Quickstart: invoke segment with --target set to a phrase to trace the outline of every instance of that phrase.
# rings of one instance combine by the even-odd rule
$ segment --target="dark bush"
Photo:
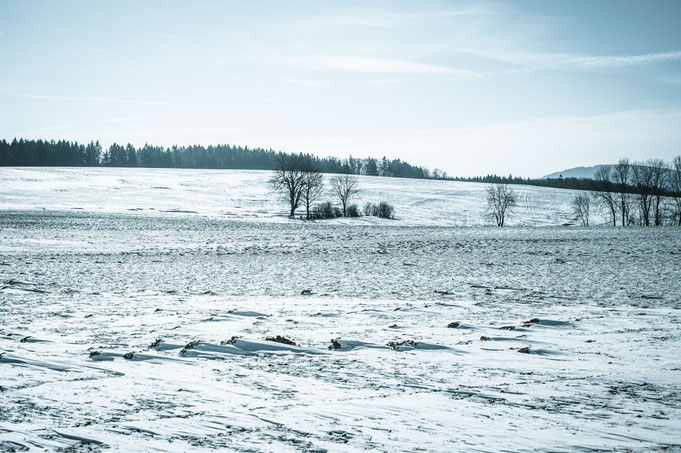
[[[390,219],[394,219],[394,207],[390,204],[384,201],[377,204],[370,203],[366,203],[363,209],[364,215],[369,216],[373,216],[381,218]]]
[[[315,205],[311,212],[312,219],[330,219],[343,217],[343,212],[341,208],[334,205],[328,201]],[[364,215],[388,219],[394,219],[394,207],[390,204],[386,202],[381,202],[377,204],[368,203],[364,206],[363,211]],[[358,205],[352,204],[347,207],[347,213],[348,217],[359,217],[363,214]]]
[[[349,217],[360,217],[361,215],[359,208],[356,204],[353,204],[347,207],[347,213]]]
[[[334,208],[332,205],[332,203],[327,201],[328,202],[321,203],[314,206],[312,213],[313,219],[330,219],[336,217]]]
[[[377,212],[376,216],[380,218],[390,219],[394,219],[394,207],[388,203],[382,200],[377,207]]]

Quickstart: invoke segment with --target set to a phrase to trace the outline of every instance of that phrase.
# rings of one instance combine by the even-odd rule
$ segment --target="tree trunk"
[[[623,200],[621,208],[622,214],[622,226],[626,226],[626,217],[627,211],[625,202]]]
[[[655,225],[657,226],[661,226],[663,221],[660,206],[662,202],[662,198],[663,197],[659,196],[655,198]]]

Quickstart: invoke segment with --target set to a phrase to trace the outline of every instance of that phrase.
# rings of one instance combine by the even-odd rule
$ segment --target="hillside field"
[[[344,451],[643,451],[681,450],[681,231],[677,228],[612,228],[595,216],[596,227],[577,227],[568,206],[576,192],[533,187],[515,186],[520,202],[505,228],[491,227],[483,215],[485,184],[361,177],[360,203],[385,200],[395,205],[397,220],[366,218],[311,222],[285,218],[286,207],[267,192],[268,172],[93,168],[0,168],[0,452],[9,451]]]

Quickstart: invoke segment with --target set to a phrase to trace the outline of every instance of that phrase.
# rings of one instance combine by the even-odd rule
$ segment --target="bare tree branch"
[[[507,184],[496,184],[488,187],[486,196],[487,202],[487,214],[496,221],[497,226],[503,227],[505,223],[505,218],[509,210],[516,206],[516,197],[514,192]]]
[[[613,226],[616,226],[617,222],[617,201],[616,196],[610,189],[612,182],[612,168],[608,166],[599,168],[594,175],[594,179],[597,184],[597,188],[594,192],[593,195],[598,205],[599,205],[606,209],[610,214]]]
[[[671,169],[670,171],[669,184],[671,190],[674,194],[672,206],[673,206],[672,221],[681,227],[681,156],[678,156],[673,159]]]
[[[311,219],[311,213],[312,205],[322,196],[324,189],[324,176],[311,160],[307,160],[303,168],[303,184],[301,198],[302,203],[306,210],[306,219]]]
[[[354,198],[360,191],[358,184],[357,178],[350,176],[344,175],[334,177],[330,179],[331,192],[334,197],[338,198],[342,206],[343,216],[347,218],[347,208],[350,199]]]
[[[612,173],[615,185],[619,191],[617,198],[617,205],[621,215],[622,226],[626,226],[628,223],[630,198],[632,197],[628,192],[628,187],[631,171],[631,165],[628,158],[622,158],[614,167]]]
[[[581,220],[583,226],[589,226],[590,206],[590,197],[585,194],[579,194],[573,199],[572,204],[573,213],[575,214],[577,218]]]
[[[655,225],[661,224],[661,212],[660,207],[662,202],[666,173],[666,166],[664,162],[658,159],[649,159],[648,161],[634,164],[632,167],[632,181],[638,191],[637,196],[639,212],[641,217],[641,223],[647,226],[651,225],[651,209],[653,212],[653,221]]]
[[[303,170],[303,157],[298,155],[292,155],[280,154],[277,158],[277,168],[268,182],[272,191],[279,194],[283,200],[287,202],[290,208],[289,214],[290,218],[295,216],[295,211],[300,203],[305,182],[305,173]]]

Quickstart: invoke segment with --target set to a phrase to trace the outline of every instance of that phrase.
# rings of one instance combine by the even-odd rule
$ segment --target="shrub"
[[[383,201],[379,203],[376,216],[380,218],[391,219],[395,218],[394,217],[394,207],[388,203],[384,201]]]
[[[343,217],[343,212],[341,208],[333,205],[330,201],[328,201],[315,205],[311,213],[313,219],[330,219]],[[370,203],[366,203],[363,209],[364,215],[388,219],[394,219],[394,207],[390,204],[384,201],[377,204]],[[347,211],[348,217],[360,217],[362,214],[358,205],[352,204],[347,207]]]
[[[394,206],[384,201],[377,204],[370,203],[366,203],[363,210],[366,216],[373,216],[381,218],[390,219],[394,219]]]
[[[328,201],[315,205],[313,209],[312,215],[314,219],[330,219],[336,217],[334,208],[331,202]]]

